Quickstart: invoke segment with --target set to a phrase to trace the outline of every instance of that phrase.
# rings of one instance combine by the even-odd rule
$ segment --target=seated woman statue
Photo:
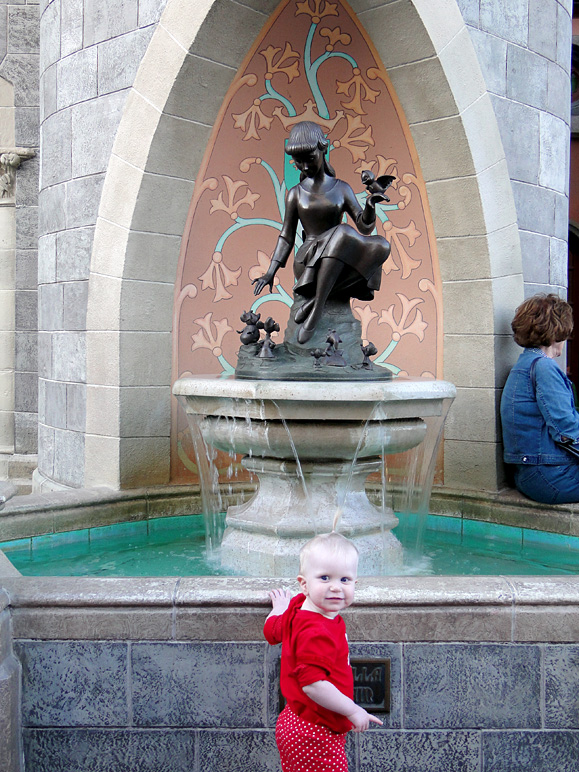
[[[568,303],[553,294],[540,294],[528,299],[518,307],[511,325],[516,343],[524,348],[508,377],[501,400],[501,414],[505,462],[514,465],[514,479],[517,489],[533,500],[547,504],[579,502],[579,460],[558,443],[579,449],[579,415],[576,411],[572,383],[553,359],[561,355],[565,341],[570,337],[573,329],[572,311]]]
[[[382,265],[389,256],[390,246],[387,240],[377,235],[370,236],[376,221],[375,204],[386,197],[380,193],[372,193],[367,199],[363,210],[350,186],[337,178],[324,155],[329,143],[318,124],[301,121],[292,128],[285,152],[291,156],[300,174],[300,182],[290,190],[287,197],[284,221],[268,270],[262,277],[254,280],[254,295],[258,294],[268,285],[272,288],[275,275],[286,263],[293,248],[299,220],[304,230],[304,240],[294,259],[295,294],[306,299],[295,312],[295,322],[300,325],[297,335],[298,342],[303,345],[312,337],[328,298],[371,300],[380,286]],[[344,212],[351,217],[360,233],[349,225],[342,223]]]

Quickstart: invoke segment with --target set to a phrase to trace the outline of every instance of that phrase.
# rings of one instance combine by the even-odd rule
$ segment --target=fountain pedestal
[[[200,430],[206,443],[221,450],[244,454],[243,465],[258,476],[259,486],[255,496],[244,505],[229,507],[221,552],[222,565],[233,570],[257,576],[293,575],[297,571],[299,549],[315,534],[332,530],[339,509],[338,530],[354,542],[360,551],[360,575],[374,575],[401,564],[403,550],[391,530],[398,522],[390,508],[377,509],[368,499],[363,486],[368,475],[381,469],[381,456],[405,451],[420,444],[427,433],[424,418],[444,415],[444,403],[454,397],[455,387],[446,382],[409,379],[364,383],[334,382],[284,382],[183,378],[173,388],[185,410],[193,430]]]

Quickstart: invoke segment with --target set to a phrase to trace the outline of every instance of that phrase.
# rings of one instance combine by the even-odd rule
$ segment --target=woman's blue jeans
[[[579,463],[572,462],[567,465],[515,465],[514,479],[517,489],[531,499],[538,502],[548,504],[579,503]]]

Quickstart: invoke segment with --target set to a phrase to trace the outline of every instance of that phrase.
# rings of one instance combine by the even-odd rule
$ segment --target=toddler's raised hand
[[[288,607],[292,597],[291,591],[280,588],[276,588],[268,593],[272,603],[272,615],[282,615]]]
[[[383,725],[383,722],[375,716],[369,713],[360,706],[356,706],[355,711],[346,717],[352,722],[354,728],[353,732],[365,732],[369,727],[369,723],[375,723],[379,725]]]

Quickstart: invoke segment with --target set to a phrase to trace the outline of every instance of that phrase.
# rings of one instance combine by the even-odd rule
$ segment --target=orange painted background
[[[284,0],[266,25],[235,78],[216,121],[195,186],[183,240],[175,292],[174,321],[174,377],[205,374],[230,375],[236,366],[241,312],[252,309],[279,322],[283,333],[292,300],[293,271],[290,265],[278,273],[272,293],[254,297],[251,280],[266,271],[283,220],[285,191],[298,182],[297,172],[284,152],[284,143],[293,124],[307,119],[321,124],[330,141],[330,161],[339,177],[349,182],[362,204],[366,194],[359,175],[364,169],[397,177],[388,193],[391,203],[377,206],[377,231],[392,243],[391,257],[384,265],[382,287],[371,303],[353,300],[353,311],[362,323],[362,336],[378,347],[375,365],[414,376],[439,374],[441,365],[441,292],[436,252],[424,184],[408,127],[384,67],[351,10],[344,3],[321,0]],[[172,434],[172,477],[174,481],[194,480],[197,472],[184,415],[180,409],[174,411]],[[216,463],[225,478],[231,477],[236,460],[225,457]]]

